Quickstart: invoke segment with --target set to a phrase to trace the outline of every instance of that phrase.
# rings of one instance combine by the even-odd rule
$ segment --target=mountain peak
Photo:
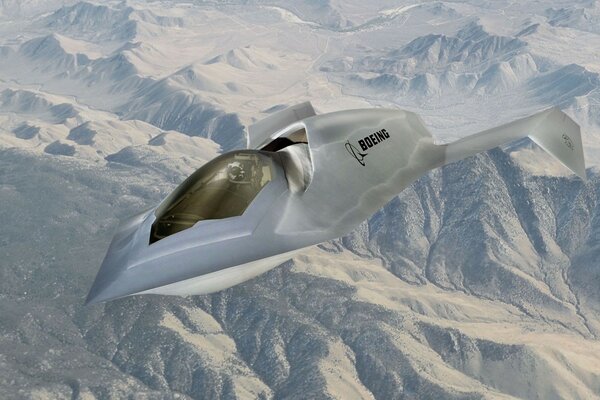
[[[221,63],[246,71],[258,68],[265,69],[276,69],[275,63],[268,62],[275,58],[268,50],[249,45],[242,48],[235,48],[230,50],[223,54],[216,56],[205,62],[206,65],[217,64]]]

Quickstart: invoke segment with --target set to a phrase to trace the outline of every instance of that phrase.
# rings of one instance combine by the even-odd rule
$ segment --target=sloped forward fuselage
[[[190,295],[212,293],[246,281],[286,261],[299,249],[347,234],[414,181],[431,169],[513,140],[528,136],[578,174],[585,174],[579,126],[559,110],[552,109],[448,145],[437,145],[416,114],[402,110],[367,109],[336,112],[292,121],[284,115],[270,117],[270,131],[261,132],[260,150],[246,150],[229,153],[202,167],[159,206],[123,222],[115,235],[88,296],[87,303],[96,303],[135,294]],[[284,146],[269,146],[282,138],[287,138]],[[286,124],[277,126],[278,119]]]

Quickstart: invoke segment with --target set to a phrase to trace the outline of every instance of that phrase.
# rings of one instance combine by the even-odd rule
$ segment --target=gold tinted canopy
[[[183,182],[155,211],[156,220],[152,226],[150,238],[150,244],[154,242],[191,227],[199,221],[221,219],[242,215],[252,201],[267,183],[271,181],[273,174],[273,162],[268,153],[255,150],[243,150],[222,155],[201,167]]]

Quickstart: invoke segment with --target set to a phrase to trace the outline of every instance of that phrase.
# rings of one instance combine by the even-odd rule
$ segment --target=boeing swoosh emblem
[[[348,141],[347,141],[345,145],[345,147],[349,154],[353,157],[363,166],[365,166],[364,159],[368,154],[369,153],[361,153],[358,148],[353,145]]]
[[[565,145],[568,148],[572,151],[574,150],[574,146],[572,141],[570,137],[565,133],[563,133],[562,137]]]

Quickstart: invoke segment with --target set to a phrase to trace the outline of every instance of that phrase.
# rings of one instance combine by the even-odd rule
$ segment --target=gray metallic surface
[[[204,294],[224,289],[265,271],[284,261],[293,251],[346,234],[379,209],[406,187],[431,169],[519,138],[530,136],[546,150],[580,175],[585,174],[579,127],[558,110],[548,110],[525,119],[446,145],[437,145],[417,115],[406,110],[366,109],[336,112],[296,121],[274,133],[272,123],[265,124],[267,131],[254,133],[269,140],[305,129],[308,139],[308,154],[302,144],[283,149],[274,159],[276,171],[272,181],[267,184],[241,216],[217,220],[204,220],[187,229],[148,245],[150,229],[155,219],[154,209],[124,222],[116,233],[88,297],[89,304],[138,293],[186,294]],[[290,114],[284,110],[282,119],[277,114],[270,117],[272,121],[287,121]],[[373,145],[366,149],[365,140]]]

